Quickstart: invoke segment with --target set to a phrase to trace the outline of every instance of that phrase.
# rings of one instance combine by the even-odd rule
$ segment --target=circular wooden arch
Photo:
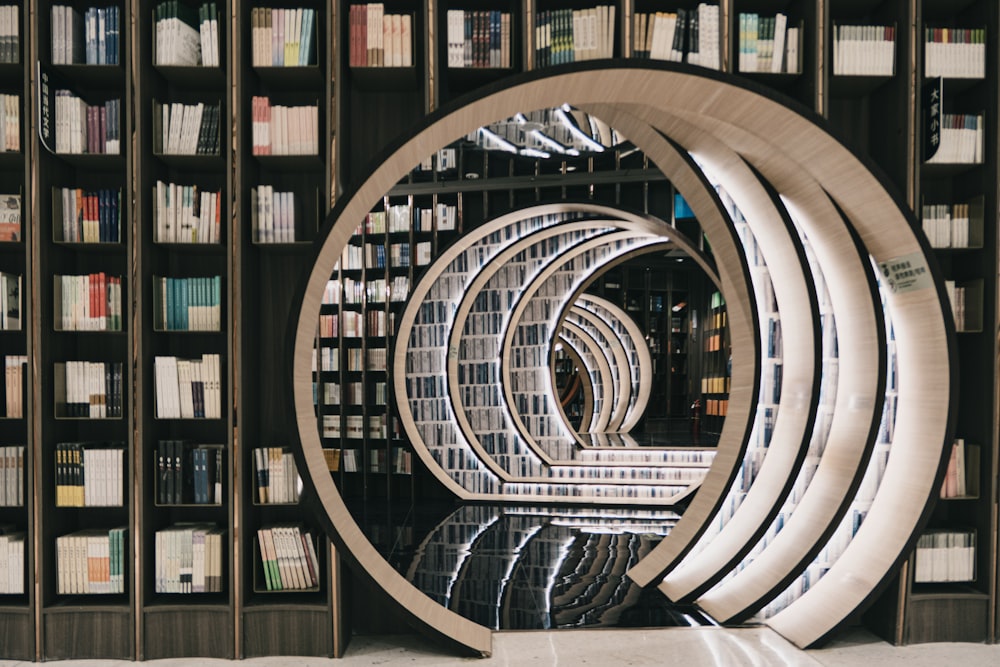
[[[736,160],[749,165],[780,194],[796,196],[819,187],[843,213],[843,226],[877,265],[906,263],[929,279],[886,296],[893,313],[900,373],[896,436],[881,484],[865,520],[847,548],[822,579],[768,623],[795,644],[807,647],[823,640],[879,590],[911,547],[929,514],[932,498],[943,476],[947,459],[944,444],[953,436],[955,412],[954,328],[937,268],[905,205],[859,158],[826,131],[821,119],[795,110],[747,82],[726,75],[669,64],[609,62],[523,75],[500,87],[467,98],[427,119],[422,129],[400,143],[350,196],[343,197],[314,246],[314,262],[294,310],[290,353],[291,395],[300,444],[300,467],[314,491],[322,519],[338,546],[423,629],[476,654],[490,653],[490,631],[441,607],[406,581],[369,544],[337,492],[325,464],[312,401],[311,355],[324,287],[358,220],[415,164],[442,145],[482,125],[524,110],[570,104],[594,113],[631,138],[671,179],[670,150],[706,151],[725,180]],[[696,499],[700,510],[686,513],[680,524],[710,520],[741,459],[745,438],[735,437],[724,440]],[[745,429],[756,394],[753,388],[757,357],[754,342],[734,336],[731,404],[726,427],[731,433]],[[753,315],[744,286],[745,267],[734,244],[712,241],[732,325],[749,330]],[[639,564],[647,583],[658,580],[666,560],[656,552],[669,551],[673,533]],[[699,530],[688,529],[678,539],[692,540]],[[698,196],[679,186],[689,201]],[[850,469],[839,474],[853,478],[858,470]],[[854,434],[863,449],[864,434]]]

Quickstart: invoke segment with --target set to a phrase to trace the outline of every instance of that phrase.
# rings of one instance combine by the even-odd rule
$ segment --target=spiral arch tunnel
[[[592,446],[571,436],[557,448],[538,446],[539,432],[526,427],[502,431],[518,441],[517,461],[503,460],[480,435],[459,427],[445,438],[429,438],[412,414],[402,420],[418,455],[458,498],[613,504],[618,508],[670,502],[695,483],[699,490],[668,536],[626,572],[637,585],[658,587],[671,599],[692,601],[720,621],[741,620],[764,608],[764,622],[803,648],[823,641],[880,589],[917,538],[943,474],[954,418],[954,331],[940,277],[903,204],[861,160],[827,132],[821,120],[795,110],[745,82],[680,66],[608,63],[517,77],[515,82],[436,113],[338,205],[314,250],[314,262],[293,322],[292,389],[304,475],[313,488],[324,523],[343,553],[426,631],[472,653],[490,653],[490,631],[429,598],[398,573],[371,547],[346,507],[327,471],[312,404],[311,352],[324,286],[358,220],[432,147],[445,145],[459,134],[524,110],[569,104],[596,115],[629,136],[687,199],[712,247],[719,286],[729,307],[733,356],[729,414],[712,463],[700,478],[678,478],[668,449],[640,458],[631,450]],[[673,241],[671,228],[615,210],[557,205],[549,221],[518,237],[509,260],[538,256],[537,264],[513,272],[535,285],[554,284],[514,308],[487,333],[502,361],[482,376],[503,386],[517,371],[524,377],[495,404],[474,405],[489,410],[491,425],[560,419],[548,376],[548,346],[580,322],[571,314],[582,279],[622,253]],[[752,477],[742,473],[766,424],[759,409],[767,342],[747,248],[761,248],[775,282],[777,306],[797,334],[785,337],[778,415],[770,446]],[[843,354],[827,426],[816,420],[824,371],[813,270],[821,272],[830,288],[829,306]],[[415,289],[403,320],[416,328],[436,310],[420,306],[429,297],[452,299],[441,285]],[[876,484],[860,484],[872,465],[880,421],[894,418],[894,438],[883,446]],[[397,353],[390,371],[399,396],[412,396],[413,361]],[[433,398],[442,401],[434,426],[456,426],[454,388],[437,386]],[[886,416],[886,373],[896,363],[900,380],[892,415]],[[429,374],[454,369],[457,339],[450,339]],[[885,318],[892,317],[896,357],[886,358]],[[775,539],[764,538],[782,507],[789,513]],[[643,387],[630,365],[613,381]],[[816,436],[827,440],[814,462],[804,456]],[[648,472],[650,482],[630,483],[623,469]],[[895,268],[905,266],[919,279],[893,282]],[[574,481],[551,493],[553,470]],[[462,450],[452,456],[433,451],[443,441]],[[542,246],[521,240],[550,231]],[[736,507],[732,504],[737,483],[747,482]],[[874,490],[857,511],[859,489]],[[736,230],[745,221],[754,244]],[[813,265],[800,247],[807,238]],[[541,345],[542,358],[527,350]],[[809,569],[822,556],[823,568]]]

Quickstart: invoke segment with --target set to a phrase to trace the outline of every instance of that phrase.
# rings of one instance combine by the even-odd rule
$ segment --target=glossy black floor
[[[473,621],[497,630],[517,630],[595,627],[658,627],[708,624],[708,620],[691,607],[671,604],[656,588],[641,590],[624,573],[668,534],[684,507],[654,510],[642,508],[551,507],[516,505],[459,504],[432,487],[411,482],[411,488],[396,489],[389,499],[352,504],[355,517],[372,541],[399,572],[434,600]],[[719,437],[689,419],[650,420],[630,436],[632,446],[715,446]]]

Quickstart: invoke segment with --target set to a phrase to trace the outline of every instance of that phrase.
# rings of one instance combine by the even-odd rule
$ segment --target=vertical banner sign
[[[41,142],[50,152],[55,152],[54,111],[54,96],[51,88],[52,84],[49,71],[39,62],[37,66],[38,101],[38,131]]]
[[[928,161],[935,155],[939,147],[941,138],[941,122],[943,99],[943,78],[938,77],[929,81],[922,86],[922,117],[923,161]]]

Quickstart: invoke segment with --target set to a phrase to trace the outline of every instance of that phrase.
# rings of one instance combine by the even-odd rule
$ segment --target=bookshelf
[[[9,659],[209,657],[340,654],[351,617],[360,627],[376,621],[366,595],[340,599],[346,574],[387,579],[398,600],[403,586],[381,563],[399,564],[420,545],[413,535],[379,526],[383,505],[452,495],[410,446],[391,368],[408,299],[439,257],[492,219],[531,204],[581,199],[657,216],[692,238],[718,269],[717,288],[673,272],[670,284],[658,283],[625,261],[586,288],[623,312],[600,323],[573,315],[576,367],[607,366],[601,381],[587,383],[594,418],[632,351],[615,323],[635,321],[650,338],[651,379],[632,374],[630,399],[648,389],[648,415],[687,416],[691,387],[729,375],[728,359],[704,357],[704,310],[723,317],[734,359],[726,390],[703,395],[702,431],[719,432],[718,467],[663,543],[649,550],[633,571],[655,586],[683,571],[665,572],[714,531],[705,518],[725,515],[723,492],[763,443],[750,437],[754,419],[764,428],[778,362],[787,388],[796,351],[767,355],[775,312],[741,300],[757,269],[741,265],[738,237],[727,238],[724,197],[701,193],[706,181],[689,155],[605,101],[587,108],[648,151],[613,150],[552,160],[482,149],[469,119],[529,113],[542,93],[482,109],[483,94],[546,74],[555,16],[563,58],[566,11],[610,6],[606,44],[628,73],[641,60],[666,72],[671,55],[646,53],[639,15],[667,12],[699,19],[697,59],[690,37],[678,52],[687,65],[734,74],[787,107],[809,109],[892,184],[912,212],[944,280],[954,282],[963,317],[955,333],[960,402],[955,408],[954,437],[966,443],[966,491],[938,499],[925,515],[928,535],[955,534],[975,556],[960,581],[927,581],[917,538],[893,534],[903,556],[897,577],[878,597],[866,621],[894,642],[996,640],[995,509],[997,446],[992,332],[996,328],[997,92],[997,8],[987,0],[892,0],[607,2],[464,0],[384,3],[385,13],[410,17],[410,62],[352,63],[353,2],[261,1],[166,4],[65,2],[15,6],[18,41],[0,45],[0,94],[17,96],[19,149],[0,149],[0,194],[20,196],[20,239],[0,228],[0,273],[8,306],[0,325],[0,358],[21,370],[20,417],[5,383],[0,448],[23,445],[22,500],[0,505],[0,524],[24,533],[25,591],[0,593],[0,644]],[[893,299],[856,280],[869,255],[867,244],[849,255],[854,267],[821,256],[833,310],[840,350],[873,349],[878,353],[838,357],[840,383],[865,396],[864,418],[849,426],[844,406],[824,406],[818,380],[806,391],[818,414],[786,440],[772,424],[786,462],[752,523],[751,538],[731,539],[686,592],[718,620],[754,620],[792,628],[781,607],[808,609],[828,588],[817,573],[852,561],[860,518],[886,515],[873,500],[879,476],[894,486],[888,446],[907,437],[905,383],[909,314],[881,312]],[[351,230],[335,232],[360,252],[360,265],[326,267],[333,297],[317,311],[334,335],[310,333],[318,401],[288,410],[289,320],[330,208],[340,200]],[[180,593],[157,588],[157,545],[175,524],[191,521],[221,529],[219,591]],[[768,162],[755,201],[806,229],[819,219],[842,235],[814,244],[818,255],[833,243],[860,248],[845,226],[863,214]],[[158,359],[199,362],[218,354],[218,410],[209,417],[159,417]],[[268,591],[256,531],[292,525],[315,536],[318,585]],[[121,592],[70,594],[59,584],[60,538],[82,533],[122,553]],[[294,503],[259,503],[255,450],[296,448],[293,432],[301,414],[325,433],[319,448],[303,451],[304,494]],[[99,506],[61,504],[67,452],[122,451],[121,501]],[[66,316],[79,303],[81,276],[120,279],[120,325],[94,329]],[[925,159],[923,90],[937,81],[942,113],[971,121],[942,141],[972,142],[972,154]],[[159,461],[170,442],[186,467],[207,456],[215,465],[212,502],[197,502],[194,487],[169,500]],[[758,21],[781,15],[798,34],[798,66],[759,67],[768,47]],[[318,469],[356,511],[370,511],[367,537],[347,526],[337,544],[358,552],[344,572],[330,535],[339,507],[316,477]],[[834,475],[801,445],[826,427],[852,441],[841,453],[858,465],[849,477]],[[81,30],[104,10],[105,41],[66,50],[66,7],[77,13]],[[430,614],[419,621],[481,650],[489,643],[480,630]],[[220,122],[171,139],[168,116],[187,107],[208,120],[217,104]],[[810,474],[846,499],[817,510],[794,481]],[[271,25],[298,25],[298,39],[258,55],[266,11]],[[877,50],[892,63],[876,70],[848,67],[857,43],[888,41]],[[187,309],[208,303],[219,319],[201,327],[165,315],[185,299]],[[104,397],[104,413],[80,412],[79,378],[89,374]],[[756,68],[742,59],[743,15],[757,15]],[[316,118],[313,138],[281,136],[282,117]],[[451,126],[438,125],[460,97],[473,107]],[[560,413],[523,409],[524,432]],[[399,139],[420,123],[434,140],[406,146]],[[509,481],[523,496],[545,484],[530,474]],[[549,378],[551,362],[516,369],[520,378]],[[605,464],[599,446],[571,467],[572,472]],[[346,334],[350,318],[385,332],[374,337]],[[797,306],[780,308],[784,331],[817,329],[792,323]],[[10,277],[20,276],[20,314],[11,316]],[[165,33],[176,9],[194,32]],[[667,121],[659,130],[676,141],[691,127]],[[462,17],[461,66],[449,33]],[[91,139],[67,134],[66,109]],[[772,371],[770,386],[753,374],[754,359]],[[895,571],[892,553],[864,572]],[[810,347],[826,350],[828,330],[815,330]],[[517,272],[496,267],[487,290]],[[391,145],[404,150],[398,164],[385,167]],[[386,226],[352,232],[375,214]],[[184,43],[196,44],[201,60],[185,60]],[[682,192],[694,216],[673,210]],[[889,370],[882,388],[873,370],[882,362]],[[490,520],[473,512],[466,533]],[[715,288],[725,295],[725,309],[711,304]],[[577,62],[558,71],[571,75],[589,67]],[[812,366],[822,370],[832,358],[823,351]],[[470,307],[469,323],[491,313]],[[768,148],[746,142],[748,156]],[[795,190],[792,205],[774,197]],[[554,296],[542,285],[536,304]],[[808,530],[791,520],[812,517]]]
[[[234,634],[235,575],[233,535],[236,495],[233,488],[232,378],[233,351],[232,258],[230,151],[228,125],[231,85],[229,4],[178,3],[145,7],[136,39],[135,129],[138,139],[134,229],[137,246],[135,270],[139,283],[134,324],[142,331],[136,376],[138,427],[137,531],[139,536],[136,658],[144,659],[185,656],[234,657],[233,643],[218,640]],[[178,583],[172,575],[175,554],[190,551],[196,552],[194,570],[204,582]]]
[[[241,2],[236,8],[233,88],[240,107],[251,109],[255,100],[268,99],[271,105],[271,118],[238,114],[235,129],[236,170],[232,179],[234,271],[238,278],[232,294],[239,320],[257,325],[242,328],[234,341],[234,356],[240,368],[235,387],[241,436],[235,455],[237,517],[242,527],[235,565],[241,574],[234,579],[237,617],[241,627],[235,652],[242,657],[286,654],[328,656],[334,654],[331,569],[334,565],[328,540],[312,525],[298,500],[285,502],[261,502],[255,452],[290,448],[288,417],[283,410],[283,386],[273,380],[282,374],[282,356],[268,351],[279,348],[289,313],[290,295],[307,252],[329,206],[334,171],[330,146],[337,112],[331,106],[337,77],[330,68],[339,42],[331,38],[337,9],[336,4],[309,2]],[[316,584],[293,590],[268,590],[263,574],[258,532],[298,523],[313,536],[320,576]],[[295,108],[310,107],[316,124],[285,152],[275,142],[282,134],[273,110],[280,106]],[[273,54],[274,33],[283,23],[286,48]],[[271,25],[272,36],[254,31],[254,15],[258,25]],[[287,25],[299,25],[299,39],[289,40]]]
[[[40,189],[31,216],[39,222],[33,243],[36,265],[38,358],[42,373],[37,397],[38,507],[40,533],[36,539],[41,588],[37,633],[43,657],[50,659],[84,656],[96,658],[135,656],[133,625],[137,601],[131,532],[137,504],[126,472],[132,465],[131,390],[133,376],[130,363],[135,323],[124,312],[109,328],[106,314],[117,309],[105,283],[91,279],[88,291],[75,300],[62,286],[63,278],[113,276],[120,285],[120,302],[129,303],[133,289],[129,267],[135,241],[131,229],[132,209],[120,188],[132,179],[131,149],[120,138],[131,133],[131,119],[119,111],[133,104],[125,70],[110,39],[113,22],[107,14],[117,12],[120,24],[128,25],[128,7],[118,4],[100,8],[105,20],[104,48],[98,59],[94,42],[68,58],[65,12],[74,13],[89,24],[97,18],[87,3],[76,3],[40,13],[31,31],[36,70],[36,102],[51,124],[42,128],[36,150],[32,177]],[[58,452],[72,442],[92,456],[102,445],[124,452],[115,483],[123,490],[106,506],[73,507],[57,501],[61,475]],[[109,559],[125,568],[112,567],[118,582],[109,588],[94,580],[70,582],[57,575],[71,570],[72,557],[64,546],[77,541],[104,543]],[[92,322],[75,322],[61,317],[72,303],[77,314],[92,316]],[[127,52],[131,42],[127,31],[116,50]],[[72,647],[62,640],[68,634],[85,638]],[[101,208],[97,191],[106,192]],[[101,318],[106,327],[89,326]],[[92,313],[79,308],[89,302]]]
[[[997,165],[996,147],[988,141],[984,151],[941,165],[927,159],[931,137],[918,134],[914,145],[913,206],[956,204],[969,209],[969,240],[948,244],[930,241],[946,280],[962,288],[961,319],[956,319],[958,362],[963,394],[955,430],[956,437],[973,445],[992,440],[990,459],[996,460],[995,386],[991,375],[977,372],[976,366],[993,357],[993,346],[987,333],[996,326],[995,295],[996,282],[987,278],[996,267],[996,242],[986,230],[980,244],[977,219],[979,205],[992,206]],[[902,569],[888,596],[896,595],[892,623],[881,626],[882,634],[898,643],[948,640],[969,641],[995,640],[997,628],[989,626],[990,609],[996,609],[996,576],[983,569],[996,554],[997,544],[986,544],[981,538],[996,520],[981,500],[961,496],[938,501],[928,524],[927,538],[953,531],[970,537],[973,562],[959,581],[935,582],[925,575],[920,557],[922,540]],[[995,131],[995,119],[989,118],[998,88],[995,72],[979,63],[996,57],[997,10],[990,3],[972,2],[955,7],[939,2],[923,2],[917,11],[918,41],[914,85],[920,93],[913,111],[916,128],[925,128],[931,119],[925,96],[940,93],[943,113],[983,114],[984,133]],[[978,484],[987,481],[980,464],[973,473]],[[957,620],[953,623],[940,623],[942,613]],[[979,145],[978,134],[973,131],[971,144]],[[972,44],[949,44],[957,38]],[[959,207],[959,230],[965,216]]]
[[[3,94],[17,97],[15,108],[20,116],[16,131],[5,133],[9,139],[18,138],[17,149],[12,145],[0,155],[0,178],[6,201],[3,231],[0,237],[0,270],[4,275],[4,288],[7,294],[4,324],[0,329],[0,353],[4,358],[5,383],[0,445],[16,458],[16,477],[10,477],[15,493],[0,506],[0,524],[7,526],[5,542],[9,553],[19,554],[19,558],[8,562],[7,567],[14,570],[13,584],[0,597],[0,627],[13,659],[30,659],[34,652],[33,632],[36,597],[28,573],[33,569],[36,557],[34,524],[36,476],[33,442],[36,418],[31,400],[37,387],[27,360],[35,357],[31,323],[35,308],[30,293],[34,286],[32,255],[33,225],[25,224],[33,203],[27,186],[31,181],[31,144],[29,140],[30,92],[27,86],[30,62],[25,37],[30,29],[27,14],[20,5],[6,5],[2,10],[17,40],[0,65]],[[11,116],[14,109],[6,109],[6,116]]]

